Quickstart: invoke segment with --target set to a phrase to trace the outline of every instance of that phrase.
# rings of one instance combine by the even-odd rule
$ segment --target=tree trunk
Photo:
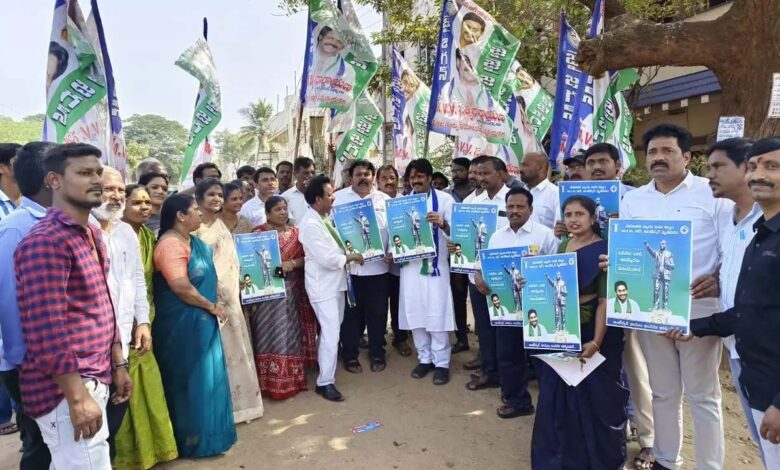
[[[638,20],[628,21],[596,38],[583,40],[580,45],[578,59],[581,68],[592,75],[599,76],[609,70],[657,65],[664,66],[706,66],[714,72],[722,87],[722,116],[744,116],[746,121],[745,136],[755,138],[780,134],[780,119],[767,119],[773,73],[780,71],[780,0],[737,0],[727,12],[713,21],[677,22],[662,24],[643,22]]]

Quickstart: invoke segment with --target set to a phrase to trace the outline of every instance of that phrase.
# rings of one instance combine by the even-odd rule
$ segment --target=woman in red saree
[[[298,227],[287,226],[288,212],[286,200],[274,195],[265,202],[267,222],[252,231],[259,232],[274,230],[278,232],[282,264],[285,275],[286,298],[260,302],[247,306],[255,360],[262,396],[274,399],[286,399],[307,388],[304,368],[317,366],[316,343],[317,323],[304,289],[304,250],[298,239]]]

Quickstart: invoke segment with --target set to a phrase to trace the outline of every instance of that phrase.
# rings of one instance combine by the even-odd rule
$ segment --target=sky
[[[237,110],[261,97],[271,102],[276,110],[277,98],[283,106],[285,92],[294,93],[296,72],[299,80],[302,69],[306,29],[306,12],[287,17],[274,0],[100,0],[99,4],[114,72],[121,115],[126,118],[134,114],[158,114],[190,126],[198,84],[196,79],[173,64],[179,55],[195,41],[202,32],[202,17],[209,19],[209,41],[221,83],[223,119],[218,129],[238,130],[243,123]],[[0,114],[18,119],[31,114],[43,113],[45,106],[45,74],[54,0],[4,0],[3,13],[0,17],[0,56]],[[358,16],[367,33],[381,29],[381,17],[368,6],[356,6]],[[79,0],[85,19],[89,14],[89,0]]]

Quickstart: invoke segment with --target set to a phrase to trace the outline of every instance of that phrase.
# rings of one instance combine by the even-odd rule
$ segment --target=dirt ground
[[[328,403],[313,392],[315,375],[310,374],[309,383],[312,389],[284,402],[265,401],[265,416],[260,420],[238,426],[239,441],[226,455],[208,459],[179,461],[154,467],[160,469],[268,469],[277,468],[309,470],[383,469],[441,469],[514,470],[530,468],[530,445],[533,417],[504,420],[497,418],[495,411],[500,402],[498,389],[470,393],[464,388],[469,373],[462,369],[462,363],[472,358],[473,351],[453,355],[451,383],[444,386],[433,386],[430,375],[423,380],[414,380],[409,375],[416,362],[414,357],[402,358],[390,347],[387,369],[379,374],[370,372],[364,351],[361,357],[365,370],[361,375],[352,375],[340,368],[337,373],[338,387],[347,398],[344,403]],[[755,445],[751,441],[728,372],[722,372],[727,450],[724,469],[762,469]],[[19,447],[18,434],[0,437],[0,470],[18,469]],[[687,414],[683,453],[686,469],[693,468],[692,432]],[[352,427],[379,420],[382,426],[366,433],[352,434]],[[629,446],[630,461],[639,450],[635,442]],[[533,382],[531,388],[534,398],[538,390]]]

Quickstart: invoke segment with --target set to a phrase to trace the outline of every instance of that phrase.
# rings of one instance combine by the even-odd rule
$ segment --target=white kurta
[[[438,267],[440,272],[440,276],[421,275],[420,271],[423,264],[422,260],[411,261],[401,268],[399,306],[399,327],[403,330],[409,330],[423,328],[430,332],[455,331],[453,301],[451,293],[447,246],[447,237],[443,230],[439,230],[438,251]],[[436,190],[438,201],[438,212],[450,225],[453,205],[454,201],[449,194]],[[428,196],[428,212],[432,211],[432,198]],[[428,261],[432,268],[433,258],[429,258]]]

